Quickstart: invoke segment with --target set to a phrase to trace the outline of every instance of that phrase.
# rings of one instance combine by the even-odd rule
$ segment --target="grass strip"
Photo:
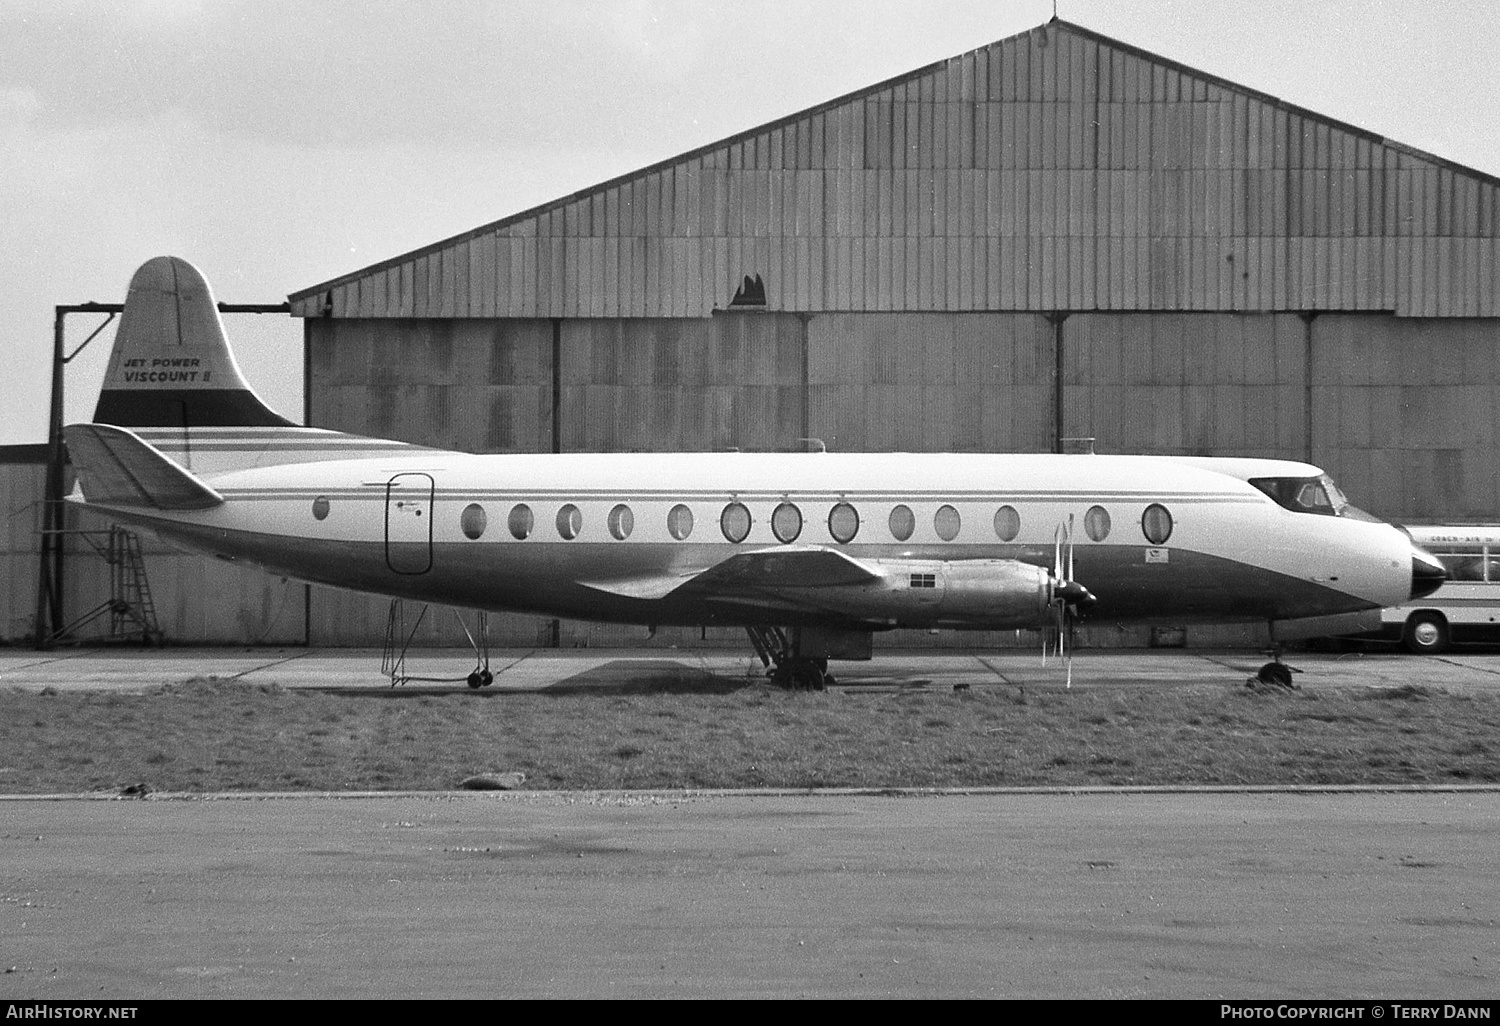
[[[1500,782],[1500,696],[1449,693],[1428,685],[1267,692],[1215,684],[1151,687],[912,689],[797,693],[724,677],[668,674],[619,687],[555,687],[545,691],[295,690],[207,678],[135,693],[0,690],[0,791],[14,793],[88,792],[138,785],[169,791],[314,790],[448,790],[473,773],[508,771],[526,773],[526,787],[543,789],[901,787],[1270,784],[1440,784]]]

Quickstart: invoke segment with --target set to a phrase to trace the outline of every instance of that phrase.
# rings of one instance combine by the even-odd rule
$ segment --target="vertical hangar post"
[[[1100,452],[1273,456],[1314,461],[1336,475],[1356,502],[1389,519],[1478,519],[1500,517],[1500,478],[1492,455],[1500,430],[1500,180],[1059,20],[291,295],[292,313],[305,319],[310,424],[483,452],[795,448],[812,436],[841,451],[1056,451],[1065,437],[1094,436]],[[360,598],[319,593],[310,617],[313,642],[372,641],[384,614]],[[517,619],[503,629],[513,644],[546,639],[546,628]],[[607,630],[578,627],[573,642],[608,641]]]

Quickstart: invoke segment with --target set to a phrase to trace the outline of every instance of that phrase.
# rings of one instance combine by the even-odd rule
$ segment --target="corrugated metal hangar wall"
[[[1500,180],[1068,24],[1057,21],[291,296],[294,314],[306,318],[309,424],[481,452],[798,448],[810,436],[837,450],[1053,451],[1064,437],[1095,436],[1103,452],[1246,454],[1308,459],[1328,469],[1360,505],[1395,519],[1500,519],[1500,484],[1493,458],[1500,422],[1496,351],[1500,336]],[[383,601],[313,588],[306,616],[312,643],[378,644],[386,623]],[[497,642],[591,644],[639,640],[640,632],[514,618],[491,631]],[[426,639],[462,644],[462,635],[440,616]],[[1230,639],[1234,632],[1193,631],[1191,641]],[[942,643],[997,644],[1001,637],[946,638]]]
[[[1331,471],[1361,506],[1397,519],[1496,518],[1500,508],[1494,448],[1499,431],[1500,181],[1060,21],[1038,28],[292,296],[293,313],[306,318],[311,424],[483,452],[791,448],[812,436],[839,450],[1053,451],[1066,436],[1095,436],[1099,451],[1266,455],[1310,460]],[[368,640],[385,621],[379,604],[315,591],[309,618],[314,642]],[[563,625],[562,644],[615,639],[610,629]],[[501,629],[518,641],[547,636],[544,627],[521,621]]]

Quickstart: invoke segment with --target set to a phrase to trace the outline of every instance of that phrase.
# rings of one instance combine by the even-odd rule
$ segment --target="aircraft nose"
[[[1429,595],[1438,589],[1448,578],[1447,570],[1436,557],[1417,546],[1412,545],[1412,577],[1411,598],[1416,599]]]

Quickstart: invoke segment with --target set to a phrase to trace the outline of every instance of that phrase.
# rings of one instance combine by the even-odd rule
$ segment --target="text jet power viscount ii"
[[[1040,629],[1083,607],[1101,622],[1284,622],[1380,609],[1430,592],[1444,580],[1444,569],[1396,528],[1359,513],[1316,466],[1275,460],[1083,455],[728,453],[473,455],[296,426],[267,408],[243,379],[229,348],[207,282],[188,262],[164,256],[147,262],[133,278],[93,424],[69,426],[65,433],[86,506],[204,554],[248,562],[299,579],[390,596],[488,610],[636,624],[744,626],[783,681],[818,687],[828,658],[869,658],[871,634],[895,628]]]

